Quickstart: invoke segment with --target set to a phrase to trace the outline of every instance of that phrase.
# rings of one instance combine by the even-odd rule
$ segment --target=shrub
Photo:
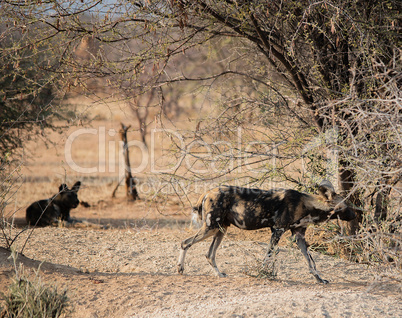
[[[42,282],[39,275],[39,267],[34,276],[33,279],[30,279],[21,265],[17,268],[16,263],[16,254],[14,251],[11,256],[14,261],[15,276],[12,283],[11,283],[7,294],[3,295],[5,302],[5,308],[1,312],[0,317],[19,317],[24,318],[39,317],[43,318],[50,317],[65,317],[70,311],[70,305],[66,290],[59,291],[57,287],[52,287],[44,285]]]

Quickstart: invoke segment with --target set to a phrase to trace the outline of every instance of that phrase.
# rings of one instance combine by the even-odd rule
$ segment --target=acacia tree
[[[398,191],[395,186],[401,177],[400,149],[401,145],[401,68],[400,5],[398,1],[234,1],[230,0],[214,1],[131,1],[117,0],[109,4],[103,4],[99,1],[74,2],[60,0],[50,3],[39,1],[7,1],[6,8],[18,13],[19,23],[46,27],[42,38],[63,39],[63,46],[53,49],[59,60],[52,72],[63,75],[67,86],[80,84],[85,87],[87,79],[103,78],[108,88],[138,94],[148,94],[157,88],[164,97],[163,89],[189,82],[192,89],[204,95],[207,90],[217,110],[205,118],[195,120],[194,131],[185,136],[184,143],[177,143],[182,152],[176,152],[179,162],[184,163],[183,155],[190,157],[188,169],[175,169],[173,173],[178,178],[218,179],[229,176],[245,165],[257,167],[257,174],[250,181],[259,184],[274,177],[290,181],[302,187],[315,181],[303,174],[298,177],[288,170],[289,165],[303,159],[316,174],[323,175],[320,164],[328,158],[309,149],[308,142],[321,133],[337,157],[340,166],[339,177],[341,187],[356,206],[363,206],[363,189],[375,199],[378,218],[385,216],[391,190]],[[101,49],[84,62],[76,58],[76,49],[85,37],[98,42]],[[238,127],[243,127],[240,144],[237,137]],[[215,167],[213,174],[206,167]],[[356,223],[349,231],[356,232]],[[217,63],[204,63],[209,59]],[[336,131],[336,138],[329,136]],[[206,149],[206,155],[199,154]]]
[[[41,69],[43,64],[43,55],[39,54],[35,54],[31,48],[17,48],[15,44],[22,37],[21,33],[15,32],[14,36],[9,36],[5,35],[1,43],[0,52],[2,60],[2,64],[0,68],[0,106],[2,110],[0,114],[0,163],[3,163],[22,147],[24,140],[38,133],[47,127],[51,127],[49,120],[53,113],[52,102],[55,98],[51,83],[51,75]]]
[[[235,74],[278,87],[271,79],[273,72],[277,82],[291,90],[286,99],[298,97],[301,101],[293,109],[294,116],[304,124],[310,124],[316,132],[325,132],[329,129],[336,129],[339,136],[340,185],[358,207],[362,205],[360,188],[364,185],[376,185],[378,193],[376,201],[377,215],[384,215],[388,192],[401,178],[400,151],[401,106],[400,102],[401,70],[400,4],[396,1],[377,2],[373,1],[319,1],[315,2],[299,1],[268,2],[264,1],[172,1],[172,15],[177,22],[174,26],[182,28],[183,41],[176,47],[182,50],[187,43],[195,45],[213,38],[241,38],[243,47],[255,52],[257,63],[248,62],[251,69],[244,74],[229,66],[223,72],[207,75],[214,78]],[[149,9],[165,19],[167,9],[158,10],[158,4]],[[175,51],[171,49],[163,56],[167,59]],[[355,223],[350,232],[357,231]]]

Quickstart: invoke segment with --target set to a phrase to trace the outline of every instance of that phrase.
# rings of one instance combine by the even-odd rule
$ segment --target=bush
[[[379,222],[375,222],[368,214],[364,214],[360,229],[356,235],[350,236],[345,236],[342,234],[343,230],[339,223],[331,222],[326,223],[314,229],[315,234],[319,234],[311,238],[311,244],[310,249],[324,254],[339,257],[356,262],[384,268],[393,268],[402,275],[402,260],[401,256],[402,246],[402,227],[399,220],[391,219]]]
[[[61,292],[55,287],[51,287],[44,285],[41,281],[39,274],[39,267],[31,281],[21,265],[18,269],[16,263],[16,253],[12,252],[12,257],[14,261],[15,272],[15,276],[9,288],[8,294],[3,295],[5,302],[5,308],[1,310],[1,314],[0,317],[20,317],[24,318],[39,317],[43,318],[48,317],[64,317],[70,312],[69,308],[70,306],[68,301],[67,290],[62,290]]]
[[[255,263],[252,265],[247,265],[244,270],[243,273],[248,276],[256,278],[263,279],[275,280],[277,276],[277,266],[276,261],[277,261],[276,257],[278,253],[278,252],[277,248],[275,250],[267,263],[263,264],[265,263],[262,261],[257,260],[257,258],[255,255]]]

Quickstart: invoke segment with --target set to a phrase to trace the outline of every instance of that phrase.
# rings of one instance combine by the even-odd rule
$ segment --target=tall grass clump
[[[250,255],[253,256],[254,260],[252,264],[248,264],[243,270],[244,274],[250,277],[261,279],[275,280],[277,277],[277,272],[278,268],[277,263],[277,257],[278,251],[276,248],[268,262],[264,263],[264,260],[259,260],[257,256],[253,254]]]
[[[41,280],[39,273],[39,267],[34,276],[32,279],[25,272],[22,266],[17,267],[16,262],[17,256],[15,252],[13,251],[11,256],[14,262],[15,277],[9,287],[7,293],[2,295],[4,300],[4,307],[0,311],[0,318],[7,318],[17,317],[24,318],[35,318],[66,317],[71,311],[69,301],[66,290],[59,291],[57,287],[46,286]]]

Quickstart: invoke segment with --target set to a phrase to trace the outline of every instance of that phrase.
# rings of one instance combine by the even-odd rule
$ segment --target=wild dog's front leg
[[[284,229],[277,229],[273,228],[271,229],[272,233],[271,238],[268,247],[267,253],[263,261],[263,265],[267,265],[270,258],[274,252],[275,248],[277,245],[281,237],[284,232]]]
[[[294,232],[295,234],[296,242],[302,253],[306,259],[308,263],[309,269],[310,271],[319,283],[327,284],[329,281],[322,279],[317,271],[315,263],[310,253],[307,248],[307,245],[305,239],[305,230],[307,229],[302,229]]]

